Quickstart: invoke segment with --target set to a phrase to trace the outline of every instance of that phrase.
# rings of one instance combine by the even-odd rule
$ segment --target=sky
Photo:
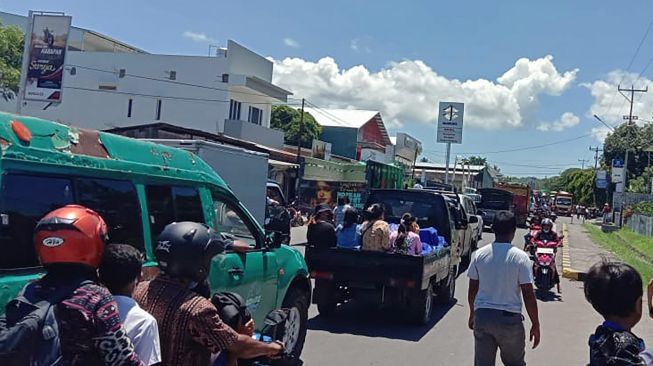
[[[195,55],[207,55],[210,45],[224,46],[230,38],[275,62],[274,82],[294,93],[293,98],[304,98],[321,107],[380,110],[390,133],[405,132],[421,140],[427,157],[432,161],[444,162],[445,144],[435,142],[439,101],[465,102],[463,144],[452,146],[452,165],[455,156],[482,155],[507,175],[528,176],[552,176],[567,168],[594,164],[594,154],[588,148],[600,146],[609,129],[591,116],[595,114],[612,126],[622,123],[629,106],[624,97],[617,93],[617,86],[643,88],[652,86],[650,93],[637,94],[633,111],[642,124],[653,119],[653,3],[649,1],[566,0],[532,1],[515,0],[421,1],[271,1],[267,0],[211,1],[66,1],[0,0],[0,10],[25,15],[30,10],[62,11],[73,17],[73,25],[94,30],[153,53]]]

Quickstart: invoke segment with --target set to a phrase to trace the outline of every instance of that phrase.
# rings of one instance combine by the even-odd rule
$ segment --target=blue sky
[[[405,131],[421,139],[430,158],[442,162],[445,146],[435,143],[435,123],[427,105],[435,106],[439,100],[460,96],[471,107],[462,145],[453,145],[453,154],[494,152],[567,140],[586,135],[576,140],[536,149],[505,153],[483,154],[509,175],[554,175],[566,167],[580,166],[580,159],[594,159],[589,147],[601,143],[592,133],[599,134],[601,125],[590,116],[595,113],[616,124],[627,111],[621,96],[615,93],[613,83],[633,81],[653,56],[653,33],[646,39],[631,67],[627,69],[637,47],[653,17],[653,4],[649,1],[505,1],[327,1],[153,1],[65,1],[50,2],[23,0],[1,0],[0,10],[21,14],[34,10],[62,11],[73,16],[73,25],[92,29],[154,53],[206,55],[210,44],[225,45],[227,39],[233,39],[260,54],[277,60],[289,74],[280,80],[285,86],[291,85],[296,97],[306,97],[321,106],[376,108],[384,112],[390,131]],[[346,76],[330,76],[340,82],[361,82],[334,99],[335,90],[321,90],[305,82],[309,77],[296,73],[294,68],[303,67],[317,73],[319,60],[331,56],[337,74],[362,65]],[[528,85],[520,89],[497,80],[524,57],[530,74],[515,84],[528,80]],[[653,91],[640,99],[635,111],[643,119],[650,119],[653,112]],[[397,89],[386,97],[370,86],[369,82],[379,82],[380,87],[391,85]],[[641,75],[637,87],[647,86],[653,67]],[[412,83],[401,84],[406,72],[414,72],[420,70]],[[423,64],[431,81],[419,82]],[[556,75],[542,76],[541,70],[550,70],[555,67]],[[422,97],[427,98],[424,103],[411,103]],[[480,109],[473,102],[486,103]],[[396,104],[389,100],[401,95]],[[636,75],[619,73],[626,69]]]

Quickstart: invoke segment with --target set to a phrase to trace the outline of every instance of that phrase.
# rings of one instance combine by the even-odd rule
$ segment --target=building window
[[[127,117],[132,117],[133,100],[131,97],[128,101],[128,106]]]
[[[161,118],[161,114],[162,100],[160,99],[157,100],[156,109],[156,113],[155,120],[160,120]]]
[[[230,102],[230,106],[229,119],[232,120],[240,120],[241,112],[241,102],[232,99]]]
[[[262,125],[262,117],[263,111],[258,108],[249,106],[249,114],[248,121],[259,125]]]

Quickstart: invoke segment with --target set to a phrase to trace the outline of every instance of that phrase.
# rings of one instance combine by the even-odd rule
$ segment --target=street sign
[[[621,116],[623,117],[623,120],[629,120],[630,118],[630,116],[626,115]],[[632,116],[632,120],[638,120],[638,116],[634,115]]]
[[[439,102],[438,117],[437,142],[440,143],[449,143],[462,144],[463,115],[464,113],[464,103],[448,102]]]
[[[613,159],[612,162],[612,168],[623,168],[624,166],[624,161],[620,159]]]
[[[607,188],[608,184],[607,180],[605,179],[597,179],[596,182],[596,187],[600,189],[604,189]]]
[[[607,171],[605,170],[597,170],[596,175],[596,179],[599,180],[607,180]]]

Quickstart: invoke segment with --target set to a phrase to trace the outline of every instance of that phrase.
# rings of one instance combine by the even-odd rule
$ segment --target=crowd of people
[[[396,227],[392,227],[385,221],[383,205],[377,204],[372,204],[361,214],[349,204],[347,197],[338,197],[337,206],[332,209],[328,204],[319,204],[315,208],[307,230],[307,241],[318,248],[335,248],[358,249],[366,251],[387,252],[410,255],[421,255],[424,245],[420,239],[420,228],[415,217],[409,213],[405,213]]]
[[[10,301],[0,321],[0,365],[15,365],[59,364],[66,365],[236,365],[237,359],[249,359],[263,356],[273,358],[279,357],[285,350],[280,342],[261,342],[252,338],[254,325],[251,321],[234,329],[223,322],[219,310],[209,299],[208,278],[211,258],[229,248],[238,251],[249,250],[247,245],[217,233],[203,223],[181,222],[168,224],[159,236],[155,251],[160,273],[152,280],[142,281],[143,254],[130,244],[108,243],[108,230],[103,218],[95,212],[82,206],[69,205],[50,212],[39,221],[35,229],[34,242],[37,255],[46,272],[43,277],[27,285],[14,300]]]

